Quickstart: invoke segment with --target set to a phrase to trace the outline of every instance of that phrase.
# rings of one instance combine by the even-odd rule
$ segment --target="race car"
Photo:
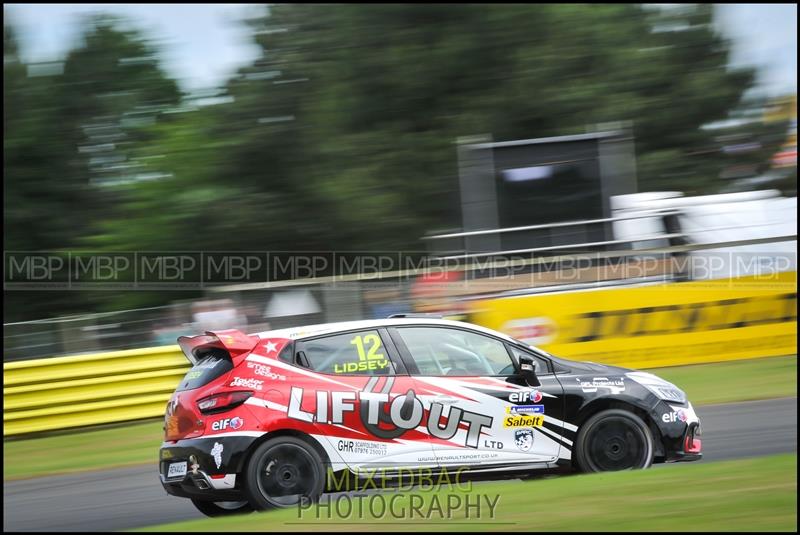
[[[215,516],[296,505],[303,500],[317,500],[330,485],[330,474],[360,474],[379,468],[385,476],[420,468],[440,475],[459,471],[524,476],[555,469],[595,472],[646,468],[655,463],[701,459],[700,421],[683,391],[653,374],[600,364],[566,360],[492,330],[464,322],[399,315],[388,319],[324,324],[247,335],[233,329],[177,339],[191,366],[165,408],[165,438],[160,451],[160,477],[167,494],[189,498],[202,513]]]

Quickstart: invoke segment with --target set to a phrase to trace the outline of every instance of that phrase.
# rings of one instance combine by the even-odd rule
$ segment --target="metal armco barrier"
[[[176,345],[151,348],[4,363],[4,432],[4,436],[9,436],[92,425],[133,420],[163,415],[166,403],[190,364]]]

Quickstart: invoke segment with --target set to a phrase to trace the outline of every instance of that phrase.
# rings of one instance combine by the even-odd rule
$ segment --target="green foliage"
[[[698,193],[713,192],[726,185],[718,176],[726,161],[711,133],[699,127],[727,117],[753,82],[752,70],[728,71],[728,44],[712,29],[712,6],[690,5],[661,10],[632,5],[517,4],[505,5],[272,5],[267,15],[249,21],[253,40],[262,50],[262,58],[238,73],[220,93],[228,102],[196,108],[186,99],[177,113],[160,113],[179,101],[178,88],[158,69],[153,49],[137,34],[103,17],[86,22],[84,44],[69,54],[60,77],[27,79],[20,63],[5,63],[5,106],[14,110],[6,119],[6,248],[134,250],[420,250],[419,237],[433,229],[459,227],[455,139],[485,133],[501,140],[581,133],[605,122],[631,123],[636,139],[640,190],[667,189]],[[96,307],[162,303],[167,296],[139,294],[133,301],[126,295],[86,296],[72,302],[79,308],[90,298]],[[100,150],[106,142],[90,132],[120,137],[109,155]],[[6,56],[15,54],[9,29],[5,26]]]
[[[4,22],[4,114],[4,236],[6,250],[58,252],[85,246],[87,237],[93,234],[99,221],[114,217],[122,199],[101,186],[103,182],[124,179],[136,165],[127,155],[132,145],[147,142],[147,138],[134,132],[135,124],[160,107],[177,104],[181,96],[175,83],[163,75],[155,60],[155,51],[135,32],[121,28],[122,21],[101,16],[84,19],[83,43],[67,55],[59,74],[32,77],[17,56],[17,45],[12,29]],[[73,291],[49,292],[9,292],[4,299],[4,312],[12,318],[38,318],[52,316],[59,312],[86,311],[101,295],[90,293],[78,296]]]
[[[251,21],[255,40],[264,55],[226,87],[235,102],[184,115],[180,120],[191,122],[209,113],[224,119],[210,131],[228,147],[218,156],[213,144],[193,149],[221,171],[201,187],[217,188],[218,202],[208,199],[210,212],[235,204],[203,232],[204,246],[257,249],[370,249],[419,248],[418,237],[433,228],[458,226],[454,140],[460,136],[487,133],[500,140],[581,132],[588,125],[618,121],[633,123],[642,164],[641,188],[672,186],[691,191],[713,189],[720,165],[686,155],[712,140],[699,126],[725,117],[752,82],[751,71],[728,72],[726,44],[713,32],[709,5],[653,12],[632,5],[457,5],[338,6],[331,9],[310,5],[273,6],[268,17]],[[208,173],[173,164],[164,150],[175,187],[175,211],[182,214],[198,213],[197,199],[179,192],[186,180],[178,174]],[[237,232],[218,235],[216,229],[237,228]]]

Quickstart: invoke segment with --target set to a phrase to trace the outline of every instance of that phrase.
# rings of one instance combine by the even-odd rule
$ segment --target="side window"
[[[289,363],[293,363],[294,359],[294,343],[290,342],[283,348],[278,356],[279,360]]]
[[[393,375],[395,370],[380,336],[377,330],[371,330],[337,335],[301,341],[296,344],[296,359],[298,364],[321,373],[341,375]]]
[[[504,343],[488,336],[458,329],[427,327],[399,327],[397,331],[417,366],[420,375],[435,376],[507,376],[515,373],[515,368]]]

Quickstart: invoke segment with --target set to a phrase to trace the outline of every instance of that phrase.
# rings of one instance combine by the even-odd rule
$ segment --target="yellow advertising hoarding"
[[[494,329],[563,357],[638,368],[645,368],[796,354],[797,336],[797,272],[786,272],[768,276],[645,285],[499,298],[473,302],[469,321]]]

